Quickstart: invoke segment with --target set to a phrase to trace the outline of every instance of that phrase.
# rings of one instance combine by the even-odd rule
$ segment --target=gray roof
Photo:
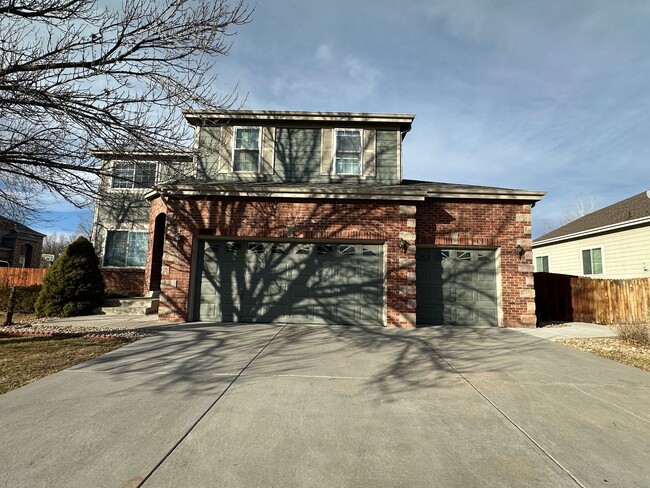
[[[628,222],[632,223],[639,219],[650,217],[650,190],[588,214],[535,239],[535,243],[552,239],[556,239],[575,234],[586,233],[590,231]]]
[[[161,194],[183,196],[201,196],[206,195],[305,198],[341,198],[364,199],[413,200],[423,200],[427,198],[484,199],[522,200],[534,203],[543,197],[544,192],[493,187],[412,180],[403,180],[401,184],[383,184],[342,180],[342,182],[322,183],[311,183],[269,182],[261,181],[215,182],[205,183],[197,181],[181,181],[164,183],[148,194],[146,198],[154,198]]]
[[[8,218],[0,216],[0,234],[7,236],[13,233],[35,238],[46,236],[45,235],[34,230],[23,224]]]

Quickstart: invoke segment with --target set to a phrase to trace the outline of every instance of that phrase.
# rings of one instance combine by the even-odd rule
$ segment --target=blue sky
[[[418,1],[371,0],[342,1],[267,0],[258,2],[251,23],[240,28],[229,56],[216,60],[217,90],[230,91],[236,87],[247,109],[261,109],[413,113],[417,116],[404,144],[404,171],[407,178],[548,191],[547,196],[533,209],[533,232],[535,236],[558,224],[580,194],[602,207],[649,189],[650,133],[650,55],[650,1],[601,0],[495,1],[482,0]],[[34,225],[39,230],[73,232],[80,215],[60,205],[61,219],[47,228]]]

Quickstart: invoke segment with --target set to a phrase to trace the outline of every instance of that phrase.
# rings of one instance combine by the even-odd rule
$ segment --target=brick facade
[[[417,205],[417,244],[452,246],[467,246],[499,249],[499,267],[497,271],[500,276],[501,289],[502,325],[508,327],[536,327],[534,294],[531,227],[531,205],[526,203],[488,200],[451,200],[431,199]],[[515,250],[517,245],[521,245],[526,253],[520,257]]]
[[[413,328],[416,321],[416,273],[415,252],[417,245],[463,246],[498,249],[498,271],[500,287],[501,325],[534,327],[535,323],[530,204],[512,201],[431,199],[415,204],[407,202],[348,201],[213,197],[162,200],[159,196],[151,202],[149,250],[146,271],[142,274],[141,289],[146,292],[150,278],[155,218],[163,212],[167,217],[163,254],[160,317],[169,320],[188,320],[193,241],[203,236],[288,239],[372,240],[385,242],[386,278],[386,325],[392,327]],[[526,253],[520,257],[515,249],[518,244],[524,247]]]
[[[6,238],[2,243],[7,249],[0,253],[0,259],[5,260],[9,263],[9,267],[17,267],[39,268],[40,266],[42,251],[42,237],[35,239],[24,239],[19,237]],[[26,254],[26,246],[30,246],[31,250],[31,255],[29,259],[24,255]],[[24,266],[21,265],[21,256],[25,256],[26,262]]]
[[[127,291],[139,295],[144,291],[145,275],[145,269],[123,268],[102,268],[102,274],[104,278],[106,291]]]
[[[154,228],[155,218],[161,213],[166,213],[167,221],[162,270],[160,316],[166,319],[187,321],[193,241],[201,236],[270,238],[285,239],[372,240],[385,241],[386,277],[386,321],[388,326],[410,328],[415,326],[414,248],[405,251],[399,247],[400,235],[416,235],[412,216],[399,211],[401,207],[397,202],[350,201],[288,200],[265,198],[254,199],[226,198],[167,200],[167,206],[159,197],[152,202],[150,229]],[[148,257],[147,269],[150,269],[151,251]],[[150,250],[153,239],[153,230],[150,234]]]

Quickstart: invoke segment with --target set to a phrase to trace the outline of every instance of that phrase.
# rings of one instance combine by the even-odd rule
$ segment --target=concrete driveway
[[[650,374],[512,330],[480,328],[433,327],[414,331],[334,326],[214,325],[203,324],[175,327],[0,397],[0,486],[13,487],[321,487],[480,487],[646,487],[650,485]]]

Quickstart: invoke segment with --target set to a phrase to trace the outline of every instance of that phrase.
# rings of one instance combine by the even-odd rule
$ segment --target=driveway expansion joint
[[[431,352],[437,356],[444,362],[473,389],[486,401],[502,416],[521,433],[551,461],[576,483],[576,485],[582,488],[587,487],[582,483],[564,466],[556,459],[523,428],[519,425],[510,417],[493,401],[445,358],[434,349],[427,341],[416,335],[416,336]]]
[[[187,430],[173,445],[163,456],[159,462],[146,474],[136,486],[136,488],[142,487],[156,471],[172,454],[206,416],[217,404],[235,382],[243,375],[245,371],[275,339],[286,327],[284,324],[272,337],[251,359],[232,380],[226,387]]]

